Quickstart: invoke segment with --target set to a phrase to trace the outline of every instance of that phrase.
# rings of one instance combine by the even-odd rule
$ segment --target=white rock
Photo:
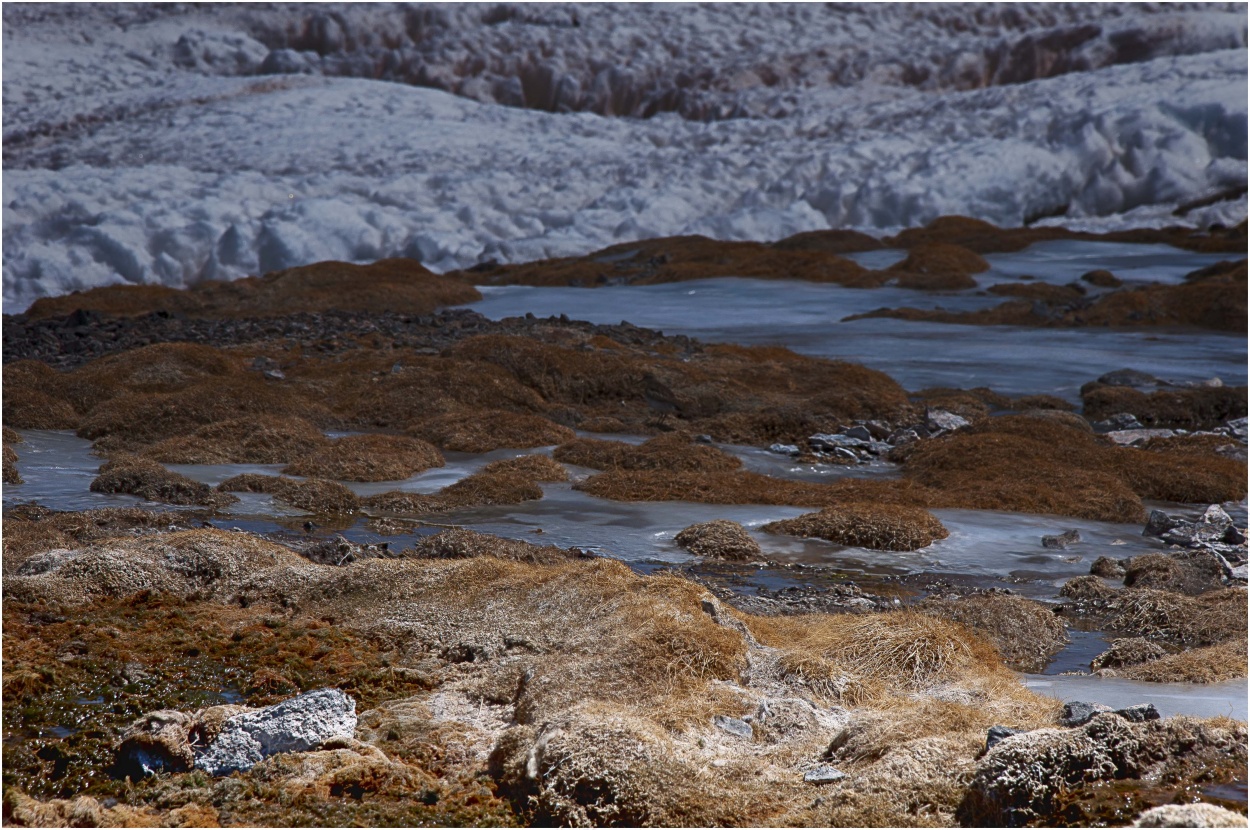
[[[265,758],[276,753],[309,751],[332,737],[353,737],[357,723],[354,700],[337,689],[327,688],[313,691],[260,710],[241,714],[227,720],[218,736],[196,760],[195,765],[212,775],[225,775],[237,770],[247,770]]]

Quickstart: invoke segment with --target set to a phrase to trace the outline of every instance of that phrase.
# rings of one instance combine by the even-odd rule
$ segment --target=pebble
[[[804,780],[806,783],[819,784],[833,783],[846,778],[846,774],[833,767],[827,766],[821,766],[804,774]]]
[[[753,730],[750,724],[743,720],[721,715],[713,717],[713,724],[724,731],[739,737],[745,738],[749,738],[753,737]]]

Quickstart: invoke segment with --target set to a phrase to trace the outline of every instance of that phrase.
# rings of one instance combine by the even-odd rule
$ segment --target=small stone
[[[901,446],[912,443],[920,439],[919,435],[915,430],[909,429],[899,429],[890,434],[887,440],[890,445],[895,446]]]
[[[859,457],[853,450],[843,447],[838,447],[833,449],[833,455],[838,458],[852,462],[859,462]]]
[[[1097,576],[1105,578],[1122,578],[1125,574],[1125,569],[1122,563],[1118,560],[1114,558],[1105,556],[1099,556],[1090,567],[1090,573]]]
[[[1059,721],[1061,726],[1068,728],[1081,726],[1093,719],[1096,715],[1106,712],[1112,712],[1111,708],[1102,704],[1077,701],[1073,701],[1064,704]]]
[[[1143,387],[1155,386],[1159,384],[1159,379],[1150,374],[1127,368],[1104,374],[1098,378],[1097,382],[1105,385],[1114,386]]]
[[[871,441],[874,437],[870,431],[864,426],[857,425],[843,431],[842,435],[864,441]]]
[[[753,730],[751,725],[742,719],[719,715],[713,717],[713,724],[720,729],[736,736],[749,739],[753,737]]]
[[[1013,735],[1021,734],[1023,730],[1019,730],[997,725],[988,728],[986,740],[985,749],[987,751],[1004,739]]]
[[[1078,531],[1073,528],[1057,535],[1044,535],[1041,539],[1042,547],[1052,549],[1065,549],[1074,544],[1081,542],[1081,537]]]
[[[971,423],[966,419],[948,411],[937,409],[930,409],[926,416],[927,426],[932,430],[938,430],[953,431],[967,426]]]
[[[845,778],[846,774],[833,767],[827,766],[821,766],[804,774],[804,780],[806,783],[819,784],[826,784],[836,782]]]
[[[795,445],[784,444],[778,443],[774,443],[768,447],[768,451],[775,454],[784,455],[793,457],[801,454],[800,449]]]
[[[1161,715],[1153,704],[1146,703],[1144,704],[1139,704],[1115,710],[1115,714],[1131,722],[1142,722],[1161,719]]]
[[[1119,446],[1132,446],[1144,443],[1155,438],[1168,438],[1173,437],[1178,433],[1168,429],[1156,429],[1134,428],[1130,429],[1111,430],[1105,433],[1105,437]]]
[[[1225,423],[1231,434],[1243,440],[1247,440],[1248,430],[1248,420],[1245,416]]]
[[[1135,416],[1129,413],[1116,413],[1101,421],[1094,422],[1092,425],[1095,430],[1099,432],[1103,432],[1134,429],[1141,429],[1142,425]]]
[[[268,369],[263,372],[263,376],[268,379],[273,380],[285,380],[285,375],[280,369]]]
[[[696,443],[705,444],[712,444],[713,440],[712,436],[707,434],[700,434],[694,438]]]

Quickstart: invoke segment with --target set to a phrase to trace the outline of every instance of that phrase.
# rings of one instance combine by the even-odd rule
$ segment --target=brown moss
[[[181,391],[162,393],[144,393],[114,397],[94,407],[83,420],[78,430],[79,436],[102,442],[96,449],[129,451],[170,438],[193,433],[199,428],[216,422],[263,416],[318,418],[315,413],[323,410],[317,403],[307,400],[292,390],[284,388],[257,375],[241,375],[207,379]]]
[[[286,474],[352,481],[379,481],[402,480],[430,468],[444,466],[445,462],[438,450],[427,442],[412,437],[375,434],[341,437],[290,463],[282,472]]]
[[[940,505],[1054,514],[1111,521],[1139,521],[1143,515],[1140,499],[1218,502],[1241,498],[1245,490],[1245,466],[1224,458],[1191,460],[1109,446],[1092,435],[1056,422],[1013,415],[989,420],[954,434],[895,452],[894,457],[904,462],[907,476],[942,493]]]
[[[556,445],[574,438],[573,431],[538,415],[495,410],[452,412],[408,427],[407,433],[426,440],[445,450],[472,453],[484,453],[503,448],[527,448]]]
[[[209,486],[168,470],[154,461],[132,456],[119,456],[101,465],[99,474],[91,483],[90,488],[93,492],[108,493],[129,493],[148,500],[179,504],[222,507],[238,501],[236,497],[214,490]]]
[[[946,529],[933,515],[922,509],[906,506],[848,502],[825,508],[819,512],[768,524],[762,528],[767,532],[797,536],[821,538],[843,545],[881,550],[912,551],[925,547],[949,535]]]
[[[799,233],[774,243],[773,247],[780,250],[799,250],[820,251],[833,254],[853,253],[877,250],[885,247],[882,242],[867,234],[852,230],[832,229]]]
[[[819,246],[774,246],[752,242],[725,242],[698,236],[661,238],[620,244],[580,257],[545,260],[526,264],[497,266],[489,271],[457,274],[480,284],[575,285],[590,287],[615,284],[643,285],[730,276],[760,279],[795,279],[851,285],[874,285],[880,282],[872,273],[853,262],[822,250]]]
[[[212,423],[188,435],[167,439],[139,451],[142,456],[164,463],[187,464],[220,464],[239,463],[272,464],[285,463],[312,452],[326,444],[327,440],[320,430],[302,418],[258,415],[250,417]]]
[[[993,295],[1016,297],[1032,300],[1038,300],[1053,305],[1058,305],[1077,302],[1084,297],[1084,292],[1070,286],[1063,286],[1039,282],[1027,282],[1023,283],[1002,283],[991,286],[986,290]]]
[[[885,318],[924,322],[934,322],[967,325],[1010,326],[1043,326],[1051,320],[1049,312],[1030,300],[1017,299],[1008,301],[992,308],[963,312],[953,312],[940,309],[884,308],[845,317],[844,322],[864,319]]]
[[[1129,387],[1090,384],[1081,389],[1085,416],[1092,421],[1102,420],[1118,413],[1133,414],[1144,426],[1194,429],[1207,429],[1247,414],[1247,387],[1204,387],[1188,389],[1162,390],[1151,393],[1145,393]]]
[[[1083,274],[1080,279],[1083,281],[1095,286],[1109,288],[1117,288],[1122,286],[1123,282],[1112,274],[1111,272],[1104,269],[1096,269]]]
[[[512,504],[541,499],[544,493],[537,482],[555,482],[568,480],[568,473],[562,465],[546,456],[530,455],[492,462],[477,472],[443,488],[437,494],[422,494],[400,491],[391,491],[367,497],[361,501],[363,505],[372,510],[420,515],[481,506]]]
[[[294,507],[318,514],[352,513],[359,509],[361,502],[352,491],[335,481],[313,478],[302,481],[283,477],[254,474],[240,474],[218,484],[218,490],[225,492],[254,492],[271,494]]]
[[[984,634],[1000,653],[1006,665],[1016,671],[1040,673],[1050,661],[1069,641],[1064,625],[1050,607],[1018,596],[999,593],[979,593],[955,599],[927,599],[916,607],[918,611],[958,622]]]
[[[909,481],[843,478],[830,485],[775,478],[745,471],[702,473],[614,470],[596,475],[574,487],[597,497],[621,501],[687,501],[711,504],[752,504],[824,507],[848,501],[924,505],[937,494]]]
[[[439,307],[477,301],[482,296],[467,283],[431,273],[415,260],[395,258],[364,265],[328,261],[228,282],[203,281],[183,291],[147,286],[108,287],[52,298],[39,298],[26,313],[33,319],[65,315],[79,309],[118,315],[131,315],[162,311],[200,317],[262,317],[330,310],[366,312],[397,311],[412,314],[427,314]]]
[[[579,429],[587,432],[602,433],[623,433],[627,431],[627,427],[624,422],[617,418],[600,416],[586,419],[578,424]]]
[[[1044,394],[1038,394],[1018,397],[1011,400],[1008,408],[1024,412],[1030,410],[1073,412],[1076,407],[1066,400],[1052,395]],[[1069,419],[1072,424],[1077,423]]]
[[[560,482],[569,480],[568,473],[564,466],[549,456],[534,454],[490,462],[479,473],[514,473],[523,475],[535,482]]]
[[[77,429],[81,416],[66,400],[59,396],[64,376],[42,363],[30,359],[6,364],[3,369],[3,422],[5,426],[16,429]]]
[[[1246,266],[1243,260],[1238,269],[1218,276],[1178,285],[1153,285],[1109,292],[1078,312],[1080,322],[1088,325],[1111,326],[1193,326],[1220,331],[1246,332],[1247,321]]]
[[[9,485],[18,485],[23,483],[23,479],[18,471],[16,464],[19,456],[7,442],[7,434],[6,441],[3,446],[3,483]]]
[[[241,357],[210,346],[188,343],[161,343],[132,349],[98,358],[65,375],[62,380],[63,394],[78,411],[86,413],[99,404],[116,397],[152,393],[167,393],[183,391],[201,382],[243,374],[244,369]]]
[[[680,546],[689,550],[692,554],[709,558],[742,561],[757,561],[762,555],[759,545],[741,524],[727,520],[715,520],[689,526],[678,533],[674,541]]]
[[[604,470],[668,470],[684,472],[716,472],[734,470],[741,466],[741,460],[714,447],[692,443],[690,435],[679,433],[670,433],[650,439],[640,445],[593,439],[576,439],[555,448],[553,458],[564,463]]]
[[[889,275],[897,274],[899,287],[929,290],[955,290],[976,287],[976,282],[970,275],[989,270],[989,264],[976,253],[960,246],[938,242],[917,245],[909,249],[908,257],[888,268]]]

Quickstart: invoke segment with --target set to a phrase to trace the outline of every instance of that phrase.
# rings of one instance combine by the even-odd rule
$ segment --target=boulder
[[[997,725],[988,728],[985,745],[985,751],[987,752],[1004,739],[1019,734],[1023,734],[1024,730],[1019,730]]]
[[[929,409],[926,414],[926,424],[930,430],[935,431],[939,430],[952,431],[968,426],[971,422],[956,414],[941,409]]]
[[[195,766],[215,776],[226,775],[237,770],[246,771],[265,758],[276,753],[307,751],[334,737],[352,737],[357,724],[355,701],[337,689],[327,688],[313,691],[265,708],[236,715],[222,722],[220,732],[203,753],[195,759]]]
[[[1073,701],[1064,704],[1059,721],[1062,726],[1071,728],[1081,726],[1087,723],[1099,714],[1112,711],[1109,707],[1102,704],[1077,701]]]
[[[1121,561],[1112,557],[1104,556],[1099,556],[1090,567],[1090,573],[1094,575],[1106,578],[1119,578],[1124,576],[1125,572],[1124,566]]]

